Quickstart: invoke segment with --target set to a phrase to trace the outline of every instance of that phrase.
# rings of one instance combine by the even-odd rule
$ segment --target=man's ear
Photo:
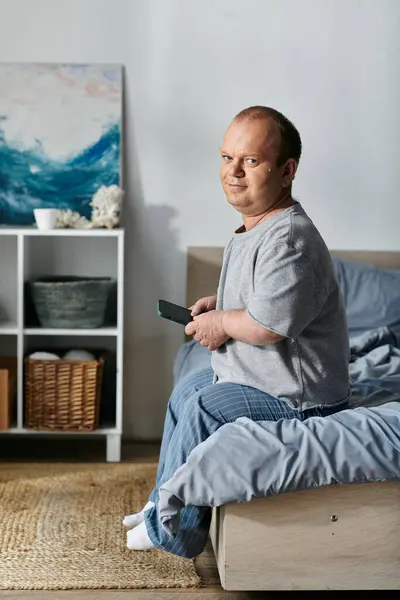
[[[292,182],[295,177],[298,166],[298,161],[292,158],[287,160],[283,166],[282,177],[282,187],[286,187],[290,186]]]

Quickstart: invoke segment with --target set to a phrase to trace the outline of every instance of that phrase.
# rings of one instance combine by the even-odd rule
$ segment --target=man
[[[194,319],[186,328],[186,333],[212,351],[212,367],[185,379],[176,387],[169,401],[160,455],[156,486],[142,512],[125,518],[124,523],[128,528],[128,547],[135,549],[160,548],[191,559],[202,551],[207,539],[211,511],[207,508],[185,507],[181,514],[180,533],[173,539],[164,530],[157,516],[158,490],[186,460],[191,450],[224,424],[244,416],[254,420],[305,419],[311,416],[326,416],[348,406],[349,392],[348,362],[349,352],[346,319],[330,256],[324,241],[300,204],[292,198],[292,183],[297,170],[301,153],[301,138],[295,126],[278,111],[265,107],[251,107],[238,114],[226,132],[222,146],[221,182],[228,201],[242,216],[243,224],[235,233],[225,251],[217,296],[199,299],[192,308]]]

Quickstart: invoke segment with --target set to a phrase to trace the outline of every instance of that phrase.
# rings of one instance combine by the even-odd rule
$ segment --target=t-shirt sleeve
[[[314,267],[302,253],[286,244],[276,244],[266,249],[256,260],[254,270],[254,291],[247,306],[247,312],[257,323],[270,330],[292,340],[296,339],[301,333],[314,319],[320,311],[326,298],[326,293],[317,276]]]

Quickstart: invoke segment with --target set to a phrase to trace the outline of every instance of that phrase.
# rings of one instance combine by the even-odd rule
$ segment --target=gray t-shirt
[[[236,232],[225,250],[217,297],[217,310],[246,309],[251,318],[264,327],[285,337],[277,344],[253,345],[232,339],[212,353],[212,365],[216,382],[230,382],[254,387],[286,402],[293,408],[301,411],[318,406],[332,406],[345,402],[349,396],[349,346],[345,311],[328,249],[318,231],[298,202],[246,232]]]

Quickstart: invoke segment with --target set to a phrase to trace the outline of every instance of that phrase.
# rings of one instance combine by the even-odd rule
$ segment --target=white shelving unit
[[[124,272],[124,229],[105,230],[101,229],[86,230],[60,229],[43,231],[33,227],[13,228],[0,226],[0,354],[17,355],[18,365],[17,410],[16,420],[13,427],[5,431],[0,431],[1,435],[35,435],[92,436],[106,436],[106,459],[111,462],[119,462],[121,454],[123,399],[123,324]],[[110,423],[101,423],[99,428],[91,432],[47,432],[24,428],[23,361],[28,352],[38,349],[56,350],[62,348],[95,348],[109,350],[115,353],[116,362],[115,375],[115,389],[109,398],[102,397],[102,403],[110,400],[113,416]],[[114,277],[117,281],[116,300],[110,324],[96,329],[53,329],[43,328],[37,323],[31,322],[28,309],[29,299],[26,289],[26,282],[36,277],[46,275],[73,275]]]

